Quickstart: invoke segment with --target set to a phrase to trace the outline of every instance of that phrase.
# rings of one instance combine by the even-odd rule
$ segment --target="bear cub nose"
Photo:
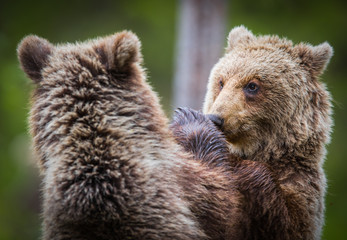
[[[224,119],[218,116],[219,115],[212,114],[208,114],[207,116],[217,127],[221,129],[222,128],[224,123]]]

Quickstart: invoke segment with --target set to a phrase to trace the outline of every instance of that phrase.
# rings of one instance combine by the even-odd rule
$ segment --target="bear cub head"
[[[78,155],[85,154],[84,158],[88,159],[92,156],[105,154],[92,152],[96,147],[103,147],[105,153],[108,149],[108,145],[112,145],[112,141],[107,139],[117,138],[121,146],[126,146],[130,138],[139,137],[143,135],[148,136],[155,133],[169,132],[167,126],[167,120],[161,109],[158,98],[146,81],[146,74],[142,66],[141,43],[136,35],[128,31],[124,31],[109,36],[82,42],[54,45],[42,38],[33,35],[25,37],[18,47],[18,56],[22,69],[32,79],[36,86],[32,98],[30,117],[30,130],[33,137],[35,149],[39,157],[41,170],[46,170],[49,164],[48,160],[64,151]],[[105,136],[104,138],[96,136]]]
[[[295,45],[289,40],[280,38],[276,36],[256,36],[243,26],[234,28],[229,34],[227,47],[225,55],[218,61],[211,71],[204,107],[204,113],[219,117],[218,123],[227,137],[232,153],[252,160],[261,152],[265,158],[278,157],[289,152],[299,152],[305,156],[323,154],[324,144],[328,142],[332,122],[330,96],[323,83],[319,82],[319,77],[325,69],[333,53],[332,47],[328,43],[324,43],[317,46],[302,43]]]

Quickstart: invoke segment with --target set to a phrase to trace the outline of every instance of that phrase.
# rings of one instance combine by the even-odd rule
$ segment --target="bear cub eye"
[[[221,91],[223,89],[224,85],[223,79],[221,78],[219,78],[219,90]]]
[[[244,92],[248,95],[253,96],[257,94],[260,88],[259,83],[259,81],[255,79],[251,81],[244,87]]]

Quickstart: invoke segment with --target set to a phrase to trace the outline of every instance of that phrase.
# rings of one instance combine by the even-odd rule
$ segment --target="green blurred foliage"
[[[174,64],[178,2],[174,0],[150,0],[146,1],[136,0],[131,1],[101,0],[50,1],[38,0],[27,1],[23,0],[2,0],[0,4],[0,239],[38,239],[40,234],[40,180],[32,158],[27,130],[27,122],[31,85],[19,68],[16,56],[16,46],[24,36],[32,33],[46,38],[55,43],[81,40],[109,34],[126,29],[131,30],[139,36],[142,42],[145,65],[148,70],[150,82],[162,98],[162,103],[169,116],[172,111],[170,104]],[[334,110],[335,126],[325,165],[329,183],[326,201],[327,211],[323,239],[340,239],[347,234],[347,191],[344,185],[347,181],[347,176],[344,172],[347,168],[346,156],[347,156],[346,138],[347,130],[347,114],[345,110],[347,103],[347,83],[344,79],[347,73],[344,65],[347,61],[347,49],[344,45],[347,41],[347,2],[342,0],[315,0],[300,1],[296,0],[244,0],[240,1],[230,1],[228,12],[229,17],[226,31],[237,25],[243,24],[257,34],[276,34],[287,37],[297,43],[301,41],[318,44],[327,40],[334,48],[335,54],[323,78],[331,92],[334,99]]]

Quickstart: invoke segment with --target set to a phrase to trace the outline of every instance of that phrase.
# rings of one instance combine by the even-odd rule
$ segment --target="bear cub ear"
[[[303,65],[307,68],[307,70],[315,76],[318,76],[323,73],[329,62],[333,54],[333,48],[326,42],[323,43],[317,46],[313,46],[304,44],[300,44],[295,47],[298,55],[301,60]]]
[[[95,50],[99,56],[101,61],[106,67],[108,70],[118,72],[127,72],[130,68],[132,63],[137,62],[142,62],[142,56],[140,51],[141,47],[141,44],[137,36],[133,33],[129,31],[122,31],[124,32],[117,33],[104,39],[102,39],[101,43],[96,46]]]
[[[233,48],[233,47],[242,42],[247,43],[251,42],[255,37],[252,33],[251,31],[250,31],[245,27],[241,25],[241,26],[236,27],[231,30],[228,36],[228,46],[227,44],[226,52],[230,52]]]
[[[49,56],[53,51],[54,46],[46,40],[42,38],[38,37],[34,35],[31,35],[24,38],[19,44],[17,49],[17,53],[21,66],[23,70],[27,75],[30,78],[36,83],[40,82],[42,78],[41,71],[46,65],[48,61]]]

